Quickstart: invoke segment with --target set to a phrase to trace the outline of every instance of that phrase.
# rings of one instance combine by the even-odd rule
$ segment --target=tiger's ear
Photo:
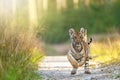
[[[85,36],[86,32],[84,28],[82,28],[84,27],[80,28],[80,34],[82,34],[82,36]]]
[[[70,36],[76,31],[72,28],[70,28],[69,30],[69,34]]]

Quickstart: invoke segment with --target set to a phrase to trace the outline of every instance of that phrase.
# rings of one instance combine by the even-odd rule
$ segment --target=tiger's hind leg
[[[91,74],[90,70],[89,69],[89,58],[90,60],[89,56],[90,48],[89,45],[86,51],[86,59],[84,68],[85,72],[85,74]]]
[[[89,69],[89,57],[86,57],[86,60],[84,68],[85,72],[85,74],[91,74],[90,70]]]

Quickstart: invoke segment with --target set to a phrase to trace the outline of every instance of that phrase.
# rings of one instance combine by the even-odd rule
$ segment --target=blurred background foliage
[[[120,56],[120,35],[119,37],[120,31],[120,1],[118,0],[0,0],[0,80],[37,80],[41,79],[39,75],[34,72],[38,70],[38,66],[39,62],[43,59],[44,55],[43,53],[46,53],[46,55],[50,54],[51,55],[61,55],[66,54],[68,50],[68,46],[70,42],[68,32],[69,28],[75,28],[78,32],[81,27],[87,28],[88,32],[88,37],[94,35],[96,35],[97,39],[93,43],[91,47],[91,55],[95,56],[94,60],[99,62],[104,63],[108,62],[108,64],[112,62],[119,62]],[[112,35],[117,32],[117,36]],[[59,45],[58,43],[62,43],[65,45]],[[107,37],[106,34],[110,34]],[[58,45],[55,45],[56,42]]]
[[[110,64],[118,62],[119,64],[120,52],[120,43],[119,45],[120,39],[120,35],[119,37],[120,31],[120,11],[119,9],[120,5],[120,1],[118,0],[54,0],[52,1],[48,0],[44,0],[43,3],[43,10],[41,10],[41,17],[39,17],[39,24],[37,25],[41,26],[42,30],[42,33],[38,31],[38,38],[40,34],[42,39],[45,43],[46,44],[45,46],[46,54],[49,55],[66,55],[69,48],[68,46],[70,43],[69,35],[68,31],[70,28],[74,28],[77,31],[79,31],[82,26],[88,30],[88,37],[92,36],[93,38],[93,43],[91,46],[91,54],[94,58],[93,60],[98,62],[106,64]]]
[[[43,40],[48,43],[59,43],[63,42],[68,41],[69,38],[68,33],[69,28],[73,27],[74,28],[79,31],[80,27],[84,27],[84,28],[88,29],[88,35],[95,34],[105,33],[109,33],[120,32],[120,14],[119,16],[120,11],[119,9],[120,5],[120,1],[118,0],[83,0],[64,0],[62,1],[58,0],[54,0],[48,3],[48,11],[44,12],[44,13],[41,19],[40,18],[40,23],[45,29],[44,33],[42,34],[43,36]],[[60,6],[55,7],[57,3],[54,2],[58,1],[59,6],[60,5],[60,1],[62,5],[63,4],[65,3],[62,3],[66,1],[66,5],[62,6]]]

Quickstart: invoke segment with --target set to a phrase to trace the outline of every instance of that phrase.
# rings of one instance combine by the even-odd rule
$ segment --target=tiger
[[[88,42],[86,40],[85,42],[86,30],[84,28],[80,28],[80,31],[78,32],[74,32],[76,31],[72,28],[69,29],[69,34],[71,41],[71,46],[68,52],[67,56],[68,60],[71,64],[73,68],[71,72],[71,75],[76,74],[78,67],[82,66],[83,64],[84,66],[84,68],[85,72],[83,73],[87,74],[91,74],[90,70],[89,69],[89,59],[91,59],[91,58],[89,55],[90,50],[89,52],[90,46],[89,47],[90,43],[91,45],[92,39],[91,37]]]

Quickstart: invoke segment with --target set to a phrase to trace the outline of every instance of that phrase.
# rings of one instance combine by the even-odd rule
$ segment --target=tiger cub
[[[71,74],[76,74],[78,67],[83,66],[81,65],[85,65],[84,68],[86,74],[90,74],[91,73],[89,69],[89,58],[90,60],[89,53],[89,49],[90,47],[89,46],[92,41],[92,38],[90,38],[89,42],[85,41],[86,32],[85,32],[84,28],[81,28],[79,32],[75,32],[75,31],[72,27],[70,30],[69,28],[69,33],[71,41],[71,47],[69,51],[68,52],[67,57],[73,68],[71,72]]]

